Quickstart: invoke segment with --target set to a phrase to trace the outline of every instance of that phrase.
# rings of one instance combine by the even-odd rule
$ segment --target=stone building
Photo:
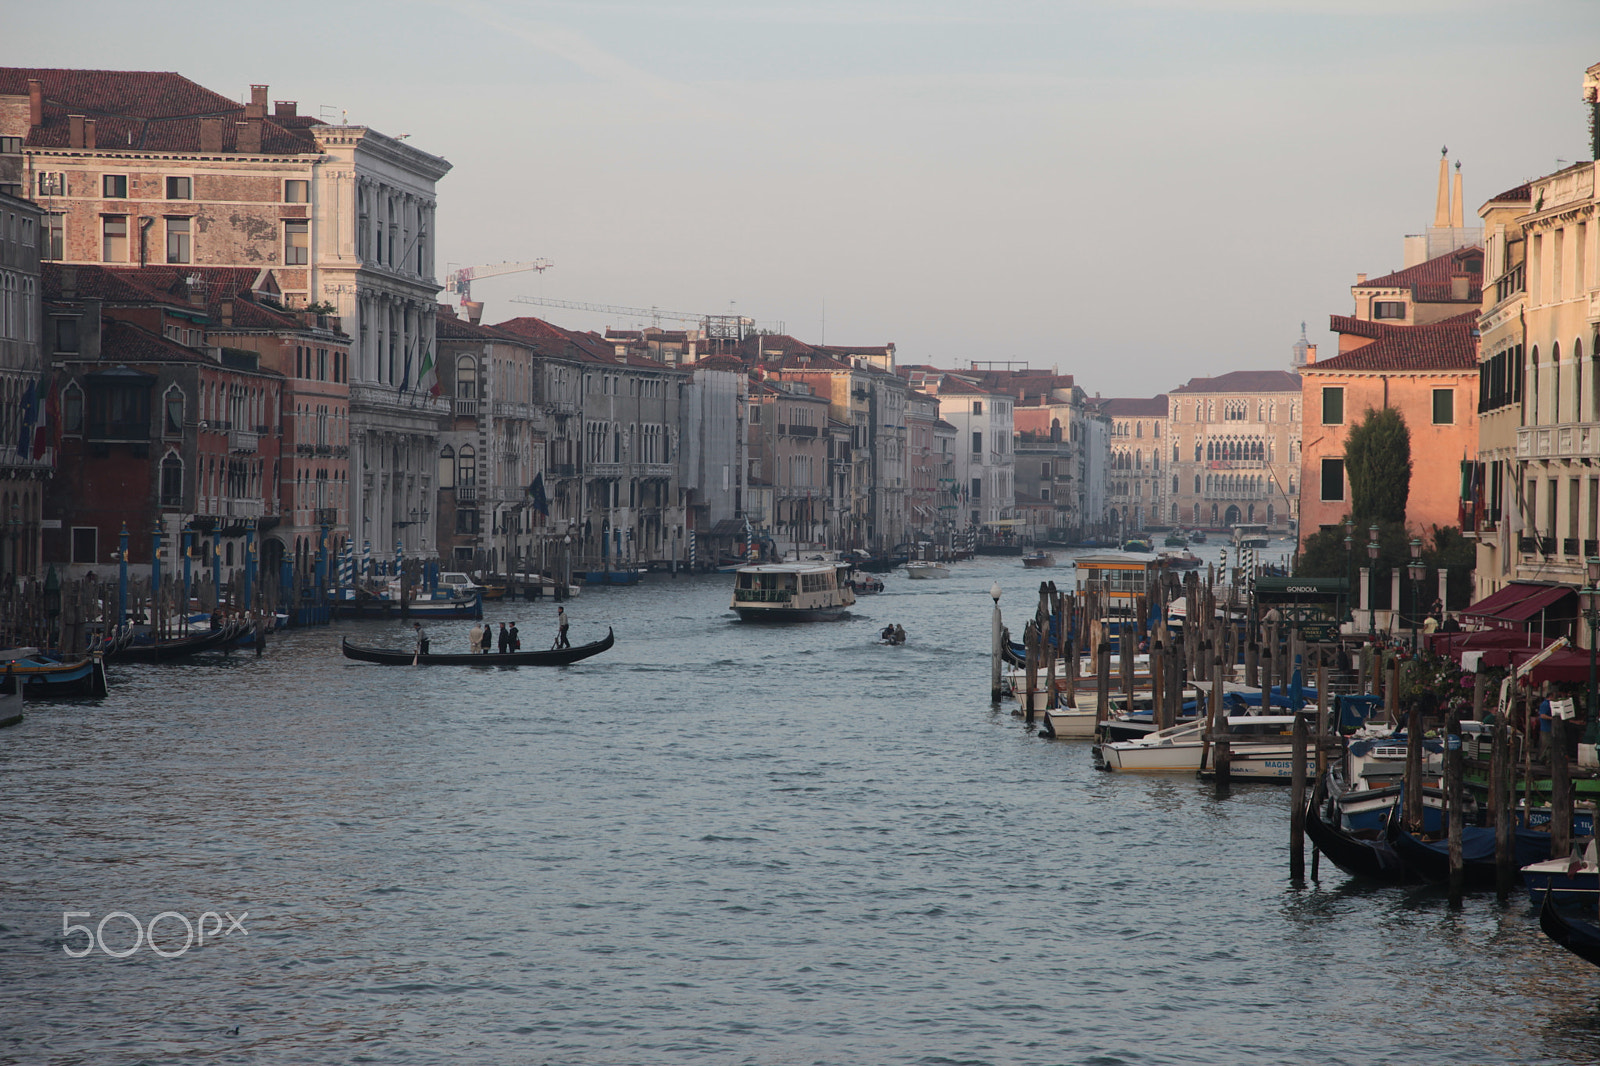
[[[1170,392],[1166,524],[1224,532],[1239,524],[1263,524],[1276,533],[1293,531],[1299,510],[1299,452],[1301,444],[1301,378],[1286,371],[1237,371],[1213,377],[1194,378]],[[1316,361],[1316,345],[1303,348],[1307,361]]]
[[[1480,212],[1488,231],[1487,257],[1494,283],[1484,286],[1482,340],[1484,502],[1487,512],[1479,535],[1477,591],[1485,595],[1515,580],[1585,585],[1584,559],[1600,553],[1600,477],[1593,465],[1600,448],[1600,214],[1596,185],[1597,163],[1586,161],[1537,179],[1490,201]],[[1600,82],[1600,64],[1586,72],[1585,94],[1592,103]]]
[[[1116,398],[1100,401],[1099,409],[1110,422],[1110,445],[1106,524],[1113,533],[1124,535],[1151,527],[1163,527],[1169,524],[1167,516],[1165,473],[1170,464],[1164,457],[1167,448],[1166,433],[1169,406],[1166,394],[1150,398]]]
[[[437,497],[434,532],[440,555],[453,568],[506,574],[538,565],[536,535],[544,531],[546,516],[535,507],[534,479],[545,485],[546,456],[542,386],[544,355],[535,342],[459,318],[448,305],[439,305],[436,322],[438,343],[437,388],[451,412],[437,458]]]
[[[53,468],[54,441],[49,408],[55,396],[44,360],[40,250],[42,212],[33,203],[0,191],[0,579],[40,574],[43,487]]]
[[[802,382],[757,380],[749,385],[747,417],[749,484],[765,486],[768,500],[764,507],[750,507],[752,523],[769,530],[781,549],[809,549],[827,546],[828,519],[827,398],[817,396]]]
[[[251,85],[249,103],[242,105],[173,73],[0,68],[0,139],[21,137],[20,184],[45,211],[45,258],[74,263],[272,268],[287,308],[316,303],[338,314],[353,340],[350,393],[355,484],[350,506],[353,535],[385,553],[396,545],[411,555],[434,550],[419,514],[430,502],[444,405],[414,388],[423,363],[434,350],[435,183],[449,170],[449,162],[364,126],[332,126],[299,113],[294,101],[276,101],[268,114],[268,85]]]

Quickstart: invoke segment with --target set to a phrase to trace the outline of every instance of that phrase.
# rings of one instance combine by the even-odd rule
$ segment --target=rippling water
[[[1524,902],[1503,910],[1481,895],[1453,913],[1434,892],[1361,887],[1325,866],[1320,884],[1297,890],[1287,883],[1287,789],[1244,785],[1222,800],[1195,779],[1097,775],[1082,744],[1044,740],[987,702],[988,586],[998,578],[1013,618],[1026,611],[1040,574],[1010,559],[964,563],[947,582],[913,582],[896,573],[845,622],[783,628],[742,627],[726,610],[731,577],[651,578],[637,589],[588,590],[572,606],[574,643],[617,629],[613,652],[564,670],[389,669],[342,660],[338,637],[403,640],[398,626],[358,623],[285,635],[265,658],[121,671],[105,704],[33,704],[23,725],[0,732],[0,1062],[13,1063],[1239,1063],[1593,1062],[1600,1029],[1600,973],[1545,942]],[[146,921],[162,911],[247,913],[245,930],[166,959],[143,947],[126,958],[66,956],[61,912],[90,911],[90,924],[118,909]],[[517,617],[529,647],[552,637],[554,605],[517,604],[492,619]],[[911,638],[901,649],[871,643],[884,622],[901,621]],[[132,926],[115,918],[104,929],[112,951],[132,944]],[[433,628],[435,648],[466,643],[460,626]],[[168,919],[160,945],[181,948],[181,925]]]

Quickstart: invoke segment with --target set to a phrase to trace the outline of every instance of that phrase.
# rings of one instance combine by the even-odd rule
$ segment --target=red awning
[[[1576,595],[1576,590],[1568,585],[1539,585],[1513,581],[1497,592],[1460,612],[1464,616],[1480,618],[1501,628],[1510,628],[1528,621],[1567,597]]]
[[[1525,685],[1536,686],[1546,682],[1557,683],[1580,684],[1588,682],[1590,667],[1590,657],[1587,651],[1565,648],[1552,654],[1532,669],[1521,679]],[[1512,663],[1519,665],[1537,653],[1512,653]]]

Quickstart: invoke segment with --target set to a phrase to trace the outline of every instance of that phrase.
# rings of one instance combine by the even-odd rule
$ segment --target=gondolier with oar
[[[414,659],[414,665],[420,662],[420,656],[424,654],[428,654],[429,646],[429,641],[425,631],[419,622],[414,622],[414,628],[416,643],[416,655]]]
[[[568,637],[568,630],[569,620],[564,610],[564,605],[558,608],[557,620],[558,624],[558,634],[553,648],[561,649],[570,648]]]

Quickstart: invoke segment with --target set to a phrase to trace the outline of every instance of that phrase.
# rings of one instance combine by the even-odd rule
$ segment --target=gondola
[[[607,636],[599,641],[563,649],[478,654],[468,653],[432,653],[419,655],[415,650],[374,648],[352,645],[346,637],[340,646],[345,657],[359,661],[398,666],[423,665],[456,665],[494,667],[515,666],[554,666],[565,665],[600,654],[613,646],[615,633],[608,627]]]
[[[19,683],[25,696],[30,699],[75,698],[79,697],[100,698],[109,694],[103,660],[97,656],[69,663],[56,661],[40,655],[36,649],[12,649],[2,653],[4,666],[0,670],[0,693],[13,693]]]
[[[220,648],[248,634],[251,628],[243,623],[231,623],[214,630],[207,630],[191,636],[148,642],[132,642],[120,644],[113,650],[108,649],[105,656],[111,662],[158,663],[172,661],[205,651]]]
[[[1407,871],[1393,847],[1380,831],[1350,832],[1322,818],[1321,811],[1324,802],[1325,788],[1318,788],[1306,814],[1305,830],[1316,848],[1340,869],[1352,875],[1390,882],[1406,880]]]
[[[1444,839],[1428,840],[1397,824],[1393,826],[1389,839],[1408,870],[1427,881],[1442,884],[1449,879],[1448,845]],[[1463,877],[1466,887],[1493,888],[1497,883],[1495,831],[1493,827],[1462,826]],[[1518,828],[1514,834],[1514,862],[1518,868],[1548,859],[1550,855],[1550,834]]]
[[[1540,928],[1548,938],[1593,965],[1600,966],[1600,925],[1563,911],[1556,906],[1552,894],[1547,893],[1539,912]]]

